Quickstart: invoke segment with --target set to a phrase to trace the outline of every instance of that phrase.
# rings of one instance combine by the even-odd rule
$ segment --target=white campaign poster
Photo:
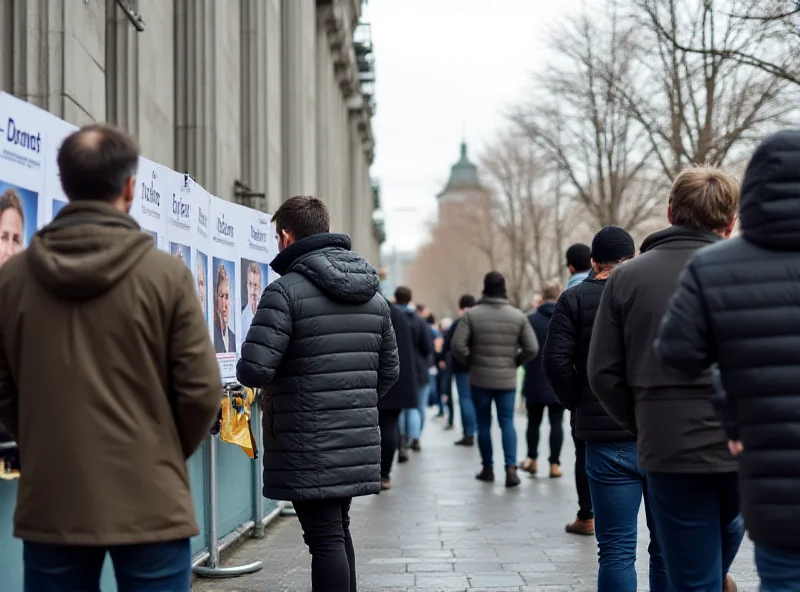
[[[42,225],[44,218],[42,195],[44,191],[45,167],[45,157],[47,149],[47,125],[50,114],[32,105],[0,91],[0,266],[4,265],[9,258],[26,248],[36,230]]]
[[[65,138],[79,128],[74,126],[53,115],[48,113],[47,130],[48,143],[46,149],[45,161],[44,220],[45,224],[53,220],[58,212],[67,204],[67,199],[63,192],[59,176],[57,161],[57,154]]]
[[[210,235],[210,194],[196,183],[192,188],[192,214],[194,221],[193,227],[192,250],[193,272],[196,283],[198,296],[212,339],[213,335],[210,312],[212,304],[210,274],[211,270],[209,255],[211,242]]]
[[[136,191],[131,211],[131,215],[140,225],[143,231],[152,237],[157,248],[167,251],[166,239],[167,223],[167,201],[164,180],[169,169],[150,160],[140,156],[136,177]]]
[[[167,210],[166,250],[170,254],[179,259],[191,270],[193,269],[192,246],[195,218],[192,213],[195,208],[192,197],[197,183],[189,176],[169,169],[162,169],[163,185],[168,203]]]
[[[239,331],[237,310],[239,305],[237,265],[239,258],[237,241],[239,241],[241,232],[239,210],[242,207],[211,195],[211,242],[210,246],[212,291],[212,336],[223,382],[230,380],[235,380],[238,349],[237,335]]]
[[[238,241],[240,258],[239,264],[241,305],[238,311],[240,318],[239,350],[245,338],[253,319],[256,308],[263,292],[270,280],[270,271],[269,264],[277,253],[277,247],[270,215],[262,212],[247,208],[241,207],[239,211],[240,221],[240,226],[243,230],[243,235]]]

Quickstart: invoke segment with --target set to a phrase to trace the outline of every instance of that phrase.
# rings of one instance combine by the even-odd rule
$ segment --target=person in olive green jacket
[[[456,359],[469,367],[469,379],[477,417],[478,441],[483,467],[476,479],[489,482],[494,481],[492,444],[491,437],[491,405],[495,403],[502,435],[506,472],[506,487],[519,486],[516,463],[517,453],[517,436],[513,421],[517,384],[517,368],[529,362],[537,355],[539,348],[535,334],[525,314],[508,302],[505,280],[500,272],[492,271],[485,276],[483,296],[476,305],[463,315],[452,339],[452,353]]]
[[[14,533],[24,541],[25,592],[97,590],[104,558],[110,551],[120,590],[188,590],[190,585],[190,538],[198,533],[185,461],[206,437],[221,404],[221,382],[213,348],[188,267],[177,259],[158,250],[129,214],[134,198],[138,150],[133,140],[112,127],[94,125],[79,130],[64,141],[57,156],[61,182],[70,203],[60,211],[53,222],[35,234],[28,249],[10,259],[0,271],[0,421],[19,445],[21,468]]]

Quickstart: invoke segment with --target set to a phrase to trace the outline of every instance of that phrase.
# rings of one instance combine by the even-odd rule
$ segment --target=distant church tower
[[[472,197],[485,191],[479,180],[477,167],[468,159],[466,142],[461,142],[460,159],[452,166],[449,180],[442,192],[438,195],[439,213],[439,220],[440,224],[448,218],[448,211],[464,205]]]

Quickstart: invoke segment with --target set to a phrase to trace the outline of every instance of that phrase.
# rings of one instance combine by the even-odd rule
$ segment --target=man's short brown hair
[[[672,224],[704,232],[720,231],[731,225],[735,218],[739,202],[740,193],[738,183],[734,178],[715,167],[704,166],[690,168],[683,171],[676,177],[671,190],[669,200]]]
[[[317,234],[330,232],[330,221],[328,209],[323,201],[311,196],[294,196],[284,202],[273,215],[273,221],[279,234],[284,230],[290,233],[296,241]]]
[[[556,281],[552,281],[547,283],[543,286],[542,293],[542,299],[545,301],[553,301],[558,299],[562,291],[562,288],[560,283]]]

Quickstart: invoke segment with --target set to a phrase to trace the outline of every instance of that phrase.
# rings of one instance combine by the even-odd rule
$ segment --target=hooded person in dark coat
[[[735,224],[739,193],[736,181],[715,167],[700,167],[683,170],[676,178],[670,192],[667,214],[671,226],[644,239],[640,255],[616,269],[606,282],[595,321],[588,359],[588,378],[593,392],[611,417],[626,430],[637,435],[639,464],[647,473],[648,499],[673,592],[721,590],[743,535],[738,506],[737,463],[728,450],[727,440],[712,406],[713,385],[709,371],[693,380],[669,370],[654,353],[653,344],[684,266],[696,251],[729,237]],[[740,323],[738,315],[731,323]]]
[[[683,272],[678,289],[663,320],[655,350],[662,362],[690,380],[703,375],[712,364],[718,364],[722,386],[717,393],[731,450],[740,460],[741,505],[745,526],[756,547],[756,562],[763,590],[797,590],[800,579],[800,356],[800,290],[800,130],[786,130],[767,138],[755,152],[745,173],[739,212],[741,236],[696,252]]]
[[[380,293],[378,273],[362,257],[351,251],[348,236],[329,233],[329,214],[324,202],[304,195],[286,200],[272,217],[279,237],[279,254],[270,265],[281,277],[264,290],[236,367],[238,380],[245,386],[264,389],[266,411],[264,415],[264,496],[293,502],[312,556],[312,585],[315,590],[346,592],[355,589],[355,557],[349,530],[349,510],[352,498],[380,492],[380,434],[378,424],[378,400],[388,392],[399,376],[398,352],[388,303]]]
[[[550,453],[549,461],[551,479],[563,476],[560,467],[560,454],[563,443],[563,429],[564,407],[557,398],[545,375],[543,367],[543,354],[541,350],[535,359],[526,364],[522,392],[526,405],[528,420],[526,436],[528,449],[528,457],[520,463],[520,469],[536,476],[540,427],[546,409],[550,426],[550,437],[549,441]],[[538,343],[542,345],[542,350],[547,340],[549,326],[561,291],[560,283],[552,283],[544,286],[542,296],[543,301],[528,318],[536,336]]]
[[[399,417],[402,410],[418,408],[418,392],[415,362],[415,351],[412,342],[412,335],[407,316],[397,305],[391,304],[390,309],[391,321],[395,333],[400,367],[398,380],[378,402],[379,418],[379,424],[381,432],[381,490],[388,490],[391,486],[390,475],[394,457],[399,445]]]

